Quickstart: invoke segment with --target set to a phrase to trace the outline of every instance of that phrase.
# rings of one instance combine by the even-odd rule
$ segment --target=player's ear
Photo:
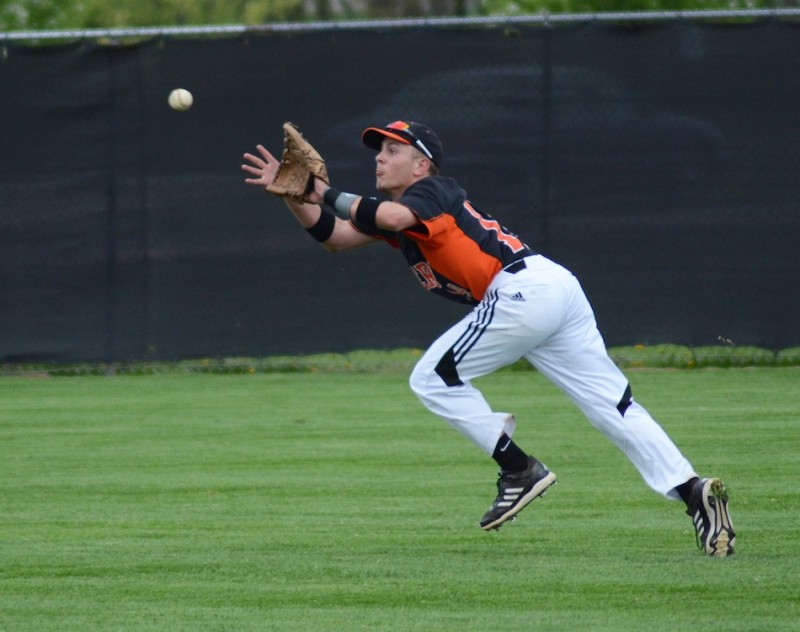
[[[417,160],[414,172],[415,176],[419,177],[427,175],[430,175],[430,173],[432,162],[425,155],[420,155]]]

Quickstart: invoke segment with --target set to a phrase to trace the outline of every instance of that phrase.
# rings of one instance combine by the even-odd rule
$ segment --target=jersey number
[[[469,213],[478,220],[481,226],[487,230],[494,230],[497,234],[497,239],[510,248],[512,252],[516,253],[521,251],[525,248],[525,244],[516,236],[505,231],[503,227],[495,220],[487,218],[472,207],[470,203],[465,201],[464,206]]]

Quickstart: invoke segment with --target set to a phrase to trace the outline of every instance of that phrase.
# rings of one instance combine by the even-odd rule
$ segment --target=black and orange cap
[[[362,134],[362,142],[368,147],[375,150],[380,150],[384,139],[389,138],[405,144],[414,146],[430,159],[440,169],[443,158],[443,147],[439,138],[430,128],[423,124],[411,121],[395,121],[382,128],[374,127],[367,128]]]

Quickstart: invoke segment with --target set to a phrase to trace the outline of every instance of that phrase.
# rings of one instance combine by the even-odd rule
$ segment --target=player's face
[[[382,148],[376,157],[376,190],[390,194],[393,198],[397,197],[414,182],[419,179],[421,171],[420,164],[421,155],[414,147],[387,138],[382,144]]]

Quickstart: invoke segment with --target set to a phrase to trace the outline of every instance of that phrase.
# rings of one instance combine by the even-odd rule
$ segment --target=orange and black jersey
[[[425,289],[462,303],[475,304],[482,299],[491,281],[500,270],[516,261],[535,253],[517,236],[502,226],[494,219],[470,204],[463,189],[451,178],[432,176],[415,183],[406,190],[397,202],[410,208],[420,220],[420,224],[401,232],[374,230],[358,225],[359,229],[371,235],[382,239],[400,250]]]

